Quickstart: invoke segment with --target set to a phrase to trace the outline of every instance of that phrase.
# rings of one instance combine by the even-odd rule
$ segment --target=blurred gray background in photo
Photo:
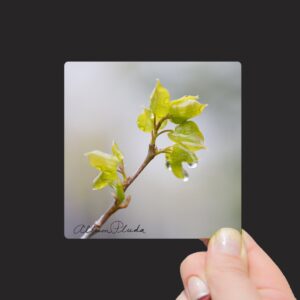
[[[237,62],[66,62],[65,67],[65,135],[64,175],[65,183],[64,192],[65,238],[79,238],[81,234],[74,234],[73,229],[78,224],[92,224],[112,203],[111,191],[108,187],[100,191],[92,191],[92,181],[98,172],[90,166],[84,153],[97,149],[111,154],[112,140],[116,141],[124,155],[127,174],[132,176],[146,156],[150,135],[139,130],[136,124],[136,119],[144,107],[149,105],[149,97],[158,77],[171,94],[171,100],[186,95],[200,95],[199,102],[210,104],[202,114],[194,119],[205,136],[205,144],[208,149],[197,152],[199,159],[198,168],[188,170],[191,180],[183,182],[166,169],[164,154],[156,157],[129,188],[127,193],[133,197],[128,208],[118,211],[102,228],[108,228],[113,221],[119,220],[133,229],[140,224],[146,233],[99,233],[92,238],[190,238],[209,237],[213,232],[221,227],[241,228],[241,64]],[[162,147],[172,144],[166,136],[160,136],[156,142]],[[174,128],[170,123],[167,127]]]

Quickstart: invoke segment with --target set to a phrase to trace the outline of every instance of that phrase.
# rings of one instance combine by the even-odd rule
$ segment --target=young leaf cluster
[[[184,180],[189,177],[186,171],[183,167],[183,163],[187,163],[191,167],[195,167],[199,161],[195,151],[205,149],[204,142],[204,137],[197,124],[191,119],[201,114],[207,105],[197,101],[198,96],[184,96],[178,99],[171,100],[170,92],[157,80],[156,85],[150,97],[150,106],[144,109],[137,119],[137,125],[140,130],[147,133],[151,133],[151,138],[147,157],[142,165],[133,177],[127,177],[125,172],[124,161],[124,157],[117,144],[113,141],[112,148],[112,154],[108,154],[97,150],[86,153],[91,166],[97,169],[99,173],[93,181],[93,190],[100,190],[109,185],[114,191],[114,197],[118,206],[125,200],[125,190],[140,173],[149,162],[157,155],[164,153],[166,160],[166,166],[172,171],[175,176]],[[163,133],[167,133],[172,145],[162,149],[158,149],[156,145],[156,138]],[[164,129],[168,125],[168,121],[176,125],[174,129]]]
[[[88,158],[91,166],[97,169],[99,173],[93,181],[93,190],[100,190],[107,186],[112,187],[115,193],[115,197],[120,204],[125,198],[124,188],[122,180],[117,176],[119,171],[122,175],[124,180],[126,180],[126,175],[124,169],[124,157],[117,144],[118,143],[113,142],[112,147],[112,154],[108,154],[97,150],[89,152],[85,154]]]
[[[137,119],[137,124],[139,129],[145,132],[151,132],[153,140],[162,133],[167,133],[170,140],[175,144],[159,151],[159,152],[165,153],[166,161],[166,165],[173,173],[177,177],[183,179],[188,178],[188,175],[186,171],[183,167],[183,163],[187,163],[190,167],[194,167],[198,164],[198,159],[195,152],[202,149],[205,149],[204,142],[204,137],[197,124],[190,120],[193,118],[201,114],[207,105],[197,101],[198,96],[184,96],[178,99],[172,100],[169,92],[158,79],[156,85],[150,97],[150,107],[144,109]],[[163,130],[169,121],[177,125],[174,130]]]

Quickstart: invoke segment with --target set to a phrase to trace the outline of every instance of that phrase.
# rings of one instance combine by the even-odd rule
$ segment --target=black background
[[[2,49],[5,53],[2,60],[7,69],[2,70],[4,97],[1,113],[3,162],[7,167],[3,173],[6,180],[3,192],[3,204],[11,205],[1,213],[9,218],[3,222],[3,238],[9,241],[4,248],[8,250],[3,256],[9,266],[5,270],[7,282],[4,286],[13,298],[14,292],[30,295],[32,299],[63,297],[78,299],[175,299],[182,289],[179,272],[179,264],[188,254],[205,249],[199,240],[93,240],[85,241],[64,239],[63,232],[63,116],[63,66],[65,61],[138,60],[240,61],[242,65],[243,129],[243,228],[248,231],[279,266],[288,279],[296,295],[299,294],[298,222],[299,182],[298,168],[299,110],[295,108],[299,99],[299,76],[297,72],[299,65],[296,28],[296,10],[288,4],[284,7],[245,6],[237,2],[233,8],[219,6],[178,7],[173,3],[168,7],[152,3],[148,8],[144,4],[139,7],[116,3],[114,8],[94,7],[79,3],[64,7],[41,4],[24,4],[5,9],[6,18],[2,27],[4,31]]]

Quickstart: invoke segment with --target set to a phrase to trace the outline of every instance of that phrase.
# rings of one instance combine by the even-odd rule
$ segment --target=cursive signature
[[[130,227],[126,224],[119,220],[115,221],[113,221],[107,228],[103,228],[99,230],[99,232],[115,234],[118,233],[146,233],[144,229],[142,228],[140,224],[139,225],[134,227]],[[91,230],[92,226],[83,224],[79,224],[74,227],[73,232],[75,234],[83,234],[88,232]]]

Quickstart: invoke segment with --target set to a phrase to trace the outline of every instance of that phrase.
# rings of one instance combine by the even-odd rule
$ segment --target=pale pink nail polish
[[[188,279],[188,283],[187,285],[188,289],[188,293],[191,300],[205,300],[209,299],[209,291],[207,287],[203,281],[198,277],[197,276],[193,276]]]

